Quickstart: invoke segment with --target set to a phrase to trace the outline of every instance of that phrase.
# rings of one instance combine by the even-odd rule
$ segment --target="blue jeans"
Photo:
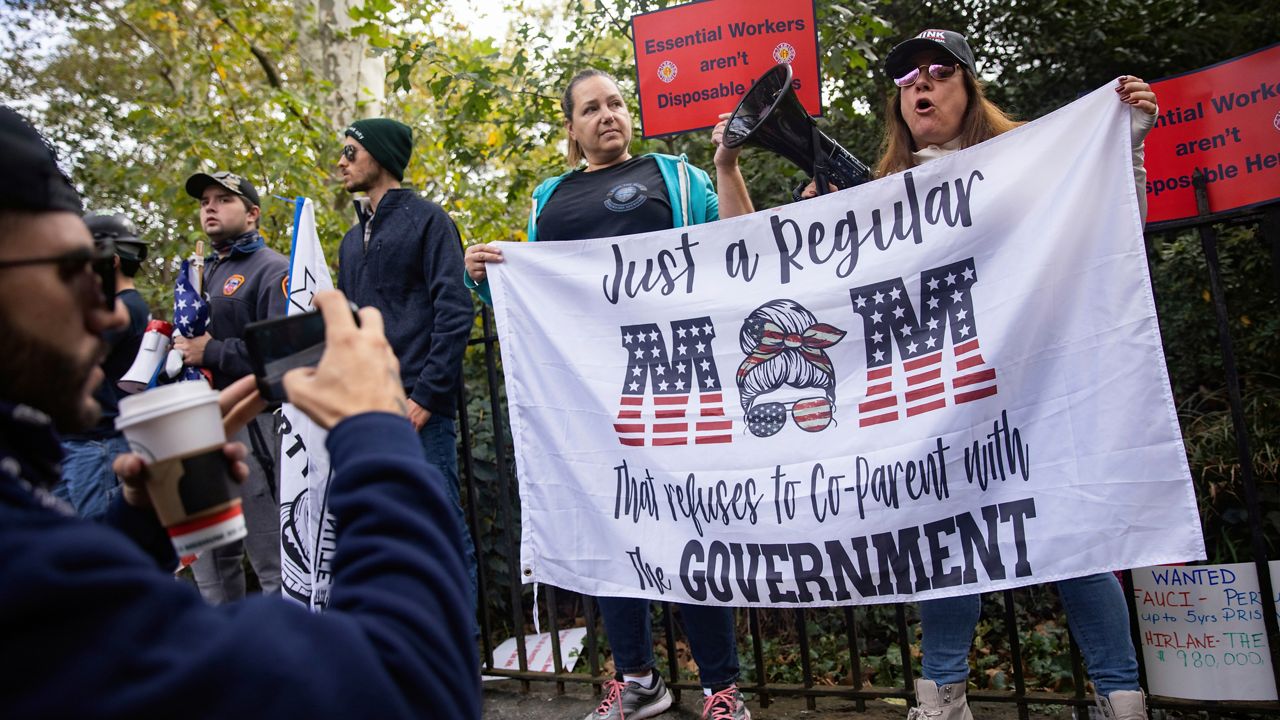
[[[54,488],[55,495],[71,504],[81,517],[92,520],[99,520],[104,516],[110,500],[119,492],[120,484],[112,469],[112,463],[116,456],[129,452],[129,445],[122,435],[98,440],[66,440],[61,445],[64,453],[62,479]]]
[[[470,581],[470,594],[474,616],[477,605],[477,565],[475,548],[461,504],[459,478],[457,468],[457,446],[455,425],[452,419],[433,414],[419,432],[420,438],[427,462],[438,470],[445,477],[445,492],[455,510],[462,537],[464,554]]]
[[[729,608],[684,604],[678,605],[690,648],[699,669],[700,681],[703,687],[717,690],[737,682],[739,671],[733,611]],[[655,667],[650,619],[650,600],[599,596],[597,600],[612,649],[616,671],[620,674],[641,674]]]
[[[1056,582],[1072,634],[1082,652],[1086,667],[1098,695],[1106,696],[1117,690],[1139,690],[1136,654],[1129,632],[1129,615],[1122,588],[1114,575],[1110,572]],[[967,682],[969,674],[968,655],[980,613],[980,595],[971,595],[923,601],[919,605],[922,630],[923,676],[939,685]]]

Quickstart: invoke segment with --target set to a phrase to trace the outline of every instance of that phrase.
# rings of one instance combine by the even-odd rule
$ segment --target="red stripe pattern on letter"
[[[733,421],[725,417],[724,402],[712,346],[716,330],[708,316],[671,321],[671,350],[667,345],[667,338],[656,323],[622,326],[621,343],[629,356],[614,426],[620,444],[630,446],[666,446],[733,442]]]
[[[981,353],[971,291],[977,279],[974,260],[968,259],[920,273],[920,314],[907,295],[905,283],[900,277],[850,290],[854,311],[863,317],[866,343],[867,377],[866,394],[858,404],[859,427],[867,427],[924,414],[946,407],[948,402],[958,405],[997,394],[996,370],[988,366]],[[899,357],[895,363],[895,346]]]

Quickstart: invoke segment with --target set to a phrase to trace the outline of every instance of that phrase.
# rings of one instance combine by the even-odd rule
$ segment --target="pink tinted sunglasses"
[[[921,65],[894,79],[895,84],[899,87],[908,87],[914,84],[919,78],[922,69],[926,69],[930,77],[939,81],[951,78],[957,72],[958,64],[947,64],[935,63],[927,65]]]

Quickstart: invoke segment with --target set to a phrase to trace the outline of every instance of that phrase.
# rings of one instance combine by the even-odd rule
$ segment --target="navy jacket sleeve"
[[[255,321],[284,316],[287,312],[287,297],[285,287],[289,271],[288,260],[278,254],[259,251],[263,266],[253,280],[256,284],[253,308],[249,320]],[[242,337],[211,338],[205,348],[205,365],[216,369],[223,377],[237,379],[253,372],[246,343]]]
[[[330,609],[319,615],[276,597],[255,597],[219,608],[206,605],[194,588],[160,571],[132,541],[110,528],[43,510],[0,506],[0,627],[6,652],[0,654],[0,707],[5,717],[156,717],[265,719],[357,717],[471,719],[480,717],[480,691],[460,533],[454,512],[441,489],[445,483],[424,461],[418,439],[404,418],[372,413],[341,422],[328,437],[334,470],[331,497],[338,533]]]
[[[111,501],[103,518],[104,524],[114,528],[134,540],[138,547],[151,558],[159,568],[172,573],[178,566],[179,560],[167,533],[152,510],[135,508],[124,501],[123,496],[117,493]]]
[[[454,399],[460,380],[462,358],[473,322],[474,310],[469,294],[461,279],[464,269],[461,241],[455,224],[444,211],[433,207],[423,231],[423,275],[429,287],[430,305],[425,312],[434,318],[429,353],[410,393],[410,398],[419,405],[433,412],[453,413]]]

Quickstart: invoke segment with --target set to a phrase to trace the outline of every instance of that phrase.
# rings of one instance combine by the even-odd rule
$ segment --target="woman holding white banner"
[[[706,172],[690,164],[686,158],[654,153],[633,157],[629,151],[633,125],[624,99],[614,79],[600,70],[585,70],[571,80],[562,97],[563,122],[567,135],[569,172],[545,180],[535,190],[527,231],[527,241],[575,240],[627,235],[693,225],[749,213],[753,208],[737,162],[739,151],[722,146],[723,121],[713,130],[718,193]],[[656,669],[651,634],[649,600],[600,596],[598,603],[612,647],[617,676],[605,686],[604,700],[584,720],[639,719],[656,716],[670,707],[673,698]],[[681,605],[681,613],[706,697],[702,717],[717,720],[750,720],[737,684],[739,673],[733,611],[729,608]],[[497,244],[476,244],[465,250],[466,284],[490,303],[485,264],[503,260]]]
[[[1020,125],[984,97],[981,82],[976,78],[974,57],[963,35],[947,30],[927,30],[893,48],[884,67],[898,89],[886,108],[886,125],[877,177],[899,172],[989,139]],[[1146,718],[1145,699],[1139,685],[1135,650],[1129,635],[1129,619],[1123,591],[1114,574],[1104,573],[1057,582],[1073,636],[1081,647],[1104,719],[1135,720]],[[915,681],[919,706],[909,711],[908,720],[973,720],[964,696],[969,674],[968,655],[980,613],[980,595],[971,595],[920,602],[924,678]],[[1148,84],[1133,76],[1120,76],[1116,89],[1120,101],[1131,105],[1132,163],[1142,218],[1146,215],[1143,139],[1154,124],[1157,110],[1156,99]],[[811,184],[804,195],[815,194]]]

